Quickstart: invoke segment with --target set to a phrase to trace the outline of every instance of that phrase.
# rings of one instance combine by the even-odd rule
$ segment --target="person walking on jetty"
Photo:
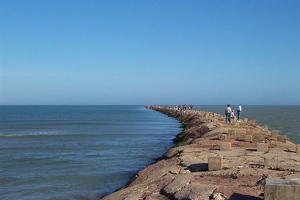
[[[240,118],[242,110],[242,108],[241,103],[238,107],[237,112],[237,119],[240,123]]]
[[[226,122],[227,123],[231,123],[231,115],[232,111],[230,105],[228,104],[225,110]]]

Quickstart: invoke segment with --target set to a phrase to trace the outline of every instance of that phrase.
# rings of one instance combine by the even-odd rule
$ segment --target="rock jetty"
[[[102,198],[104,200],[222,200],[252,200],[267,199],[264,193],[264,185],[266,179],[291,180],[295,178],[300,178],[300,145],[295,144],[280,134],[275,130],[270,130],[266,127],[262,127],[256,124],[255,120],[250,121],[246,118],[238,123],[235,119],[231,124],[225,123],[225,117],[219,114],[192,110],[187,110],[183,112],[168,107],[152,106],[147,106],[147,108],[152,109],[177,119],[182,123],[183,131],[176,136],[175,140],[175,146],[153,164],[138,172],[134,178],[125,186],[111,194]],[[297,199],[299,194],[295,194],[291,193],[286,199]]]

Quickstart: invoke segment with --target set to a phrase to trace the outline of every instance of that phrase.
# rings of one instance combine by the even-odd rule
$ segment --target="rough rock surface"
[[[272,137],[271,131],[259,126],[253,121],[244,120],[240,122],[234,122],[226,125],[224,116],[213,113],[207,112],[189,110],[184,113],[173,109],[164,107],[150,106],[149,109],[153,109],[180,120],[184,127],[184,131],[178,135],[175,141],[178,145],[172,148],[155,163],[138,172],[136,176],[127,185],[113,193],[102,198],[104,200],[214,200],[256,200],[263,199],[263,185],[265,177],[281,179],[300,177],[300,155],[296,153],[296,145],[290,141],[282,142],[278,140],[278,137]],[[222,170],[214,171],[208,171],[208,157],[221,156],[223,160]],[[257,151],[257,143],[264,143],[268,144],[268,149],[265,153]],[[232,150],[228,151],[220,151],[220,145],[223,142],[231,143]],[[220,134],[226,135],[226,141],[218,139]],[[252,142],[245,139],[247,135],[251,135]]]

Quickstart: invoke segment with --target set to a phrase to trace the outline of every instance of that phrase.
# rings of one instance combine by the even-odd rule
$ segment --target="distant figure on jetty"
[[[225,110],[226,119],[226,123],[231,123],[231,115],[232,111],[230,105],[228,104],[226,109]]]
[[[240,121],[241,111],[242,113],[242,108],[241,103],[238,107],[237,112],[237,120]]]
[[[231,115],[231,119],[234,119],[235,113],[234,115],[234,110],[232,110]]]

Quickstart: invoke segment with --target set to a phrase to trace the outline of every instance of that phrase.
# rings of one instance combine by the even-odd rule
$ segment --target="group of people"
[[[234,119],[235,113],[234,115],[234,110],[232,109],[231,108],[229,104],[228,104],[225,110],[226,122],[227,123],[231,123],[231,119]],[[238,122],[240,122],[240,118],[242,110],[242,108],[241,104],[240,104],[237,109],[237,118]]]
[[[178,111],[182,111],[184,114],[186,110],[187,110],[187,105],[185,104],[181,106],[179,105],[175,105],[174,108],[176,112]],[[188,108],[190,110],[194,109],[193,108],[193,105],[190,105]]]

